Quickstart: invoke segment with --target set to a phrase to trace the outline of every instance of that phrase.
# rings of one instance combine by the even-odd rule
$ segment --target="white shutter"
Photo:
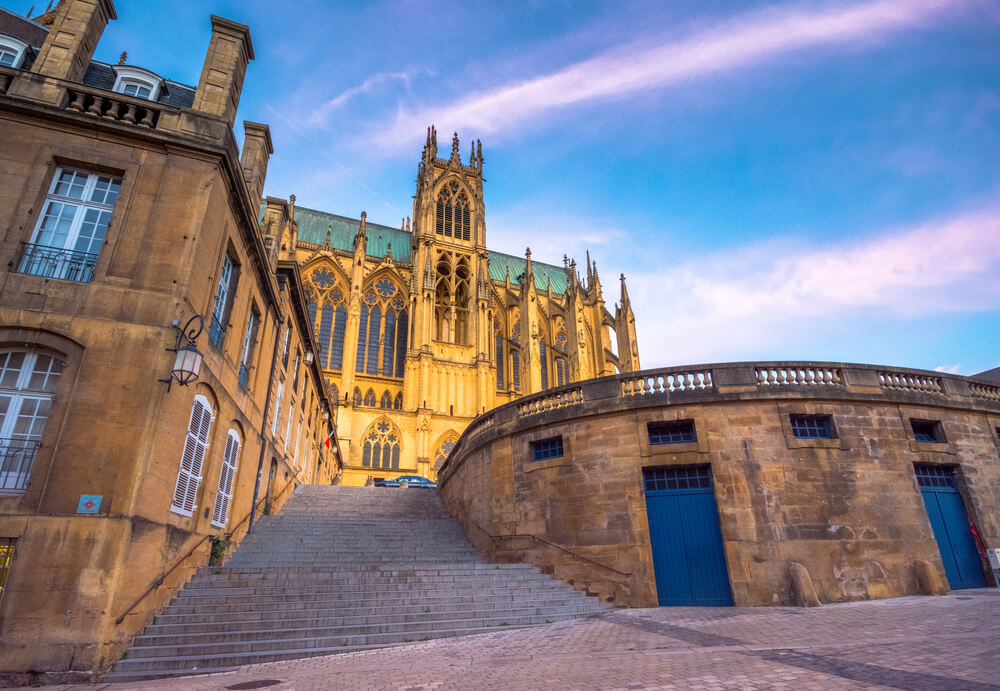
[[[223,528],[227,524],[232,497],[234,481],[237,467],[238,456],[240,449],[240,441],[237,433],[233,430],[229,430],[220,476],[213,514],[212,525],[216,527]]]
[[[208,400],[201,395],[197,395],[194,400],[172,504],[172,511],[187,516],[193,515],[199,485],[212,422],[212,410]]]

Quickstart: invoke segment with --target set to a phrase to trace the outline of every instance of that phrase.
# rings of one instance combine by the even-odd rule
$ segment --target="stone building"
[[[337,424],[344,462],[343,483],[357,485],[373,479],[416,473],[433,478],[459,435],[475,416],[522,396],[567,383],[640,369],[633,310],[622,277],[620,299],[613,316],[606,306],[596,264],[587,257],[585,279],[578,274],[575,261],[564,259],[563,267],[533,261],[529,249],[523,258],[487,250],[482,146],[476,141],[467,160],[461,159],[458,135],[453,136],[449,157],[439,157],[436,131],[430,127],[418,168],[412,222],[406,218],[398,229],[370,223],[363,212],[358,220],[295,206],[295,200],[265,199],[261,222],[268,237],[281,237],[281,252],[294,252],[308,293],[320,360],[333,399],[337,401]]]
[[[297,482],[329,483],[339,471],[337,444],[327,445],[333,422],[322,371],[316,359],[306,293],[294,258],[261,232],[257,215],[272,145],[267,125],[245,122],[241,156],[232,130],[246,70],[254,54],[248,27],[213,16],[210,45],[197,86],[184,85],[122,60],[114,66],[92,59],[104,27],[117,16],[111,0],[66,0],[33,21],[0,10],[0,252],[8,268],[0,278],[0,672],[100,670],[118,658],[128,641],[208,556],[213,536],[238,542],[259,513],[278,507]]]
[[[469,425],[440,474],[440,494],[450,514],[463,522],[468,537],[489,559],[526,561],[603,599],[623,606],[811,604],[927,593],[994,584],[981,550],[1000,545],[1000,386],[984,378],[866,365],[791,362],[785,363],[736,363],[642,371],[558,387],[497,408]]]

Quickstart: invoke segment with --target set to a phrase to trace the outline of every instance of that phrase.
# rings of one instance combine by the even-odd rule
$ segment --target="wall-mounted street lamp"
[[[195,344],[197,337],[202,333],[204,325],[204,317],[196,313],[189,320],[182,329],[179,325],[179,320],[174,320],[173,325],[177,333],[176,347],[165,349],[169,352],[175,352],[174,362],[169,378],[157,380],[167,384],[167,389],[169,393],[173,381],[177,381],[179,385],[185,386],[198,378],[203,357]]]

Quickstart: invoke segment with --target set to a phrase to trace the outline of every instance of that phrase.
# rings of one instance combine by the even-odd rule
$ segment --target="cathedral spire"
[[[526,262],[524,274],[524,285],[529,286],[533,280],[533,272],[531,258],[531,252],[530,247],[526,247],[525,260]]]
[[[456,162],[461,163],[460,159],[459,148],[459,140],[457,132],[453,133],[452,150],[450,160],[452,162]]]
[[[630,302],[626,286],[626,280],[623,272],[620,276],[621,288],[621,306],[623,309],[630,304]]]
[[[366,211],[361,212],[359,227],[354,239],[354,249],[356,254],[359,250],[359,246],[363,256],[367,244],[366,227]]]

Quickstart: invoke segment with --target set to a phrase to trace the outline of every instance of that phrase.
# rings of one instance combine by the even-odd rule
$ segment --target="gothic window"
[[[319,363],[322,368],[339,371],[343,369],[343,355],[347,316],[345,290],[333,270],[323,267],[309,273],[306,282],[306,287],[309,300],[309,311],[317,338],[317,345],[319,356]]]
[[[496,382],[496,387],[499,391],[505,389],[504,365],[505,363],[504,334],[500,323],[495,319],[493,324],[495,343],[495,353],[494,355],[497,369]]]
[[[26,489],[36,452],[39,447],[64,364],[61,360],[39,352],[20,350],[0,352],[0,458],[3,462],[0,466],[0,489],[22,491]]]
[[[470,204],[468,198],[457,182],[452,181],[441,189],[437,198],[436,209],[436,234],[467,241],[471,238],[470,211]]]
[[[437,276],[435,298],[435,340],[466,345],[470,343],[471,281],[471,271],[468,257],[456,257],[450,253],[439,254],[437,265]]]
[[[383,409],[392,409],[392,398],[390,393],[387,389],[381,397],[379,407]]]
[[[554,324],[555,337],[554,339],[553,348],[565,354],[566,352],[568,341],[567,333],[564,320],[560,317],[556,317]]]
[[[544,338],[540,338],[539,343],[539,361],[541,380],[541,389],[543,390],[548,388],[548,366],[546,354],[546,343]]]
[[[520,356],[518,350],[511,350],[511,375],[514,391],[520,392],[521,388],[520,381]]]
[[[375,282],[364,295],[358,334],[358,349],[355,367],[357,372],[399,378],[403,377],[408,321],[406,312],[407,304],[404,294],[392,280],[384,278]]]
[[[567,359],[560,357],[554,359],[556,378],[556,385],[561,386],[568,383],[568,372]]]
[[[353,406],[361,406],[363,403],[363,399],[362,394],[359,387],[355,387],[353,394]]]
[[[403,400],[403,396],[402,392],[398,392],[396,396],[393,403],[393,409],[398,410],[402,410]]]
[[[376,407],[376,396],[373,389],[369,388],[364,397],[364,401],[363,405],[369,407]]]
[[[458,440],[458,435],[453,432],[449,432],[439,444],[435,451],[435,459],[433,464],[433,468],[435,472],[441,469]]]
[[[398,470],[401,450],[400,443],[401,436],[393,424],[385,418],[381,418],[372,424],[362,437],[364,441],[363,447],[362,464],[366,468]]]

